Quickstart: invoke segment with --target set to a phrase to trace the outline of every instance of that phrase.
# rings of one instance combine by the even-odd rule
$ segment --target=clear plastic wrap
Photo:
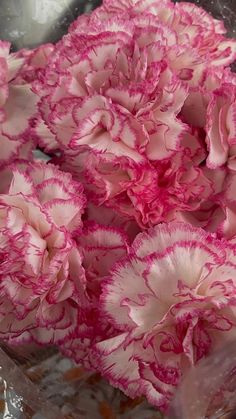
[[[234,419],[236,416],[236,400],[235,396],[236,392],[236,347],[235,341],[229,343],[223,348],[200,362],[197,368],[192,368],[184,380],[178,391],[171,407],[168,419],[218,419],[222,418],[229,419]]]
[[[1,403],[4,417],[13,419],[27,417],[27,410],[29,410],[41,413],[41,416],[50,419],[57,417],[60,418],[60,413],[59,409],[51,404],[43,395],[38,386],[34,385],[32,381],[27,376],[16,363],[16,362],[7,355],[4,350],[0,349],[1,379],[0,383],[3,396]]]
[[[143,399],[130,400],[119,391],[113,388],[96,373],[89,373],[79,366],[52,350],[43,350],[36,347],[29,350],[25,348],[14,351],[5,347],[5,351],[0,349],[1,380],[0,384],[1,388],[0,399],[0,414],[3,419],[76,419],[84,418],[91,419],[116,419],[120,418],[129,419],[161,419],[161,415],[157,412]]]

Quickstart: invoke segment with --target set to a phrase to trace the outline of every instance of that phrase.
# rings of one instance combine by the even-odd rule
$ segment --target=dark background
[[[55,42],[65,33],[69,25],[78,15],[88,11],[98,6],[102,0],[0,0],[0,39],[6,39],[12,42],[14,50],[24,47],[34,47],[44,42]],[[223,19],[230,35],[236,37],[236,0],[191,0],[189,1],[203,7],[217,18]]]

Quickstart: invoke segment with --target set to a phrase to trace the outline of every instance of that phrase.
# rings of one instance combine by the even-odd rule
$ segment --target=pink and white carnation
[[[158,160],[152,160],[143,154],[142,157],[143,161],[139,163],[125,158],[122,154],[122,148],[117,152],[121,155],[115,159],[110,153],[95,154],[82,147],[78,155],[78,151],[67,153],[60,159],[61,169],[70,171],[75,177],[83,182],[90,201],[97,206],[106,206],[121,215],[136,220],[141,229],[166,221],[171,221],[181,218],[183,214],[194,212],[200,209],[202,204],[214,197],[216,190],[211,174],[205,171],[202,164],[208,154],[199,130],[190,130],[184,134],[177,151],[168,159]],[[116,149],[120,148],[119,143],[115,143]]]
[[[77,238],[77,242],[82,256],[82,265],[85,271],[86,279],[86,291],[88,298],[88,302],[87,306],[78,319],[78,329],[69,334],[71,335],[59,346],[63,353],[82,364],[89,369],[96,369],[91,351],[93,346],[98,342],[109,337],[114,333],[112,325],[108,323],[101,315],[99,308],[99,302],[101,294],[101,287],[102,283],[109,273],[114,264],[128,255],[129,251],[129,241],[127,236],[123,230],[113,227],[103,226],[94,222],[87,222]]]
[[[70,31],[56,46],[45,69],[35,87],[40,98],[39,109],[41,117],[41,126],[46,127],[47,133],[42,134],[41,143],[46,145],[46,152],[60,150],[62,154],[59,163],[62,169],[70,172],[84,184],[91,205],[106,207],[124,217],[132,218],[143,229],[162,222],[181,219],[182,215],[215,207],[214,199],[216,192],[211,177],[204,171],[208,143],[205,137],[207,111],[211,93],[222,85],[221,76],[225,65],[233,61],[235,54],[235,42],[224,38],[224,27],[201,9],[185,3],[174,4],[168,1],[162,3],[154,1],[123,1],[118,3],[108,0],[90,15],[80,17],[71,27]]]
[[[46,44],[32,50],[22,50],[12,54],[9,43],[0,40],[0,338],[11,344],[23,344],[33,341],[40,344],[54,344],[65,354],[89,369],[97,370],[115,386],[132,398],[145,396],[151,403],[165,412],[178,385],[190,367],[236,336],[236,77],[229,67],[236,57],[236,40],[226,38],[224,25],[200,8],[190,3],[165,0],[104,0],[103,5],[91,13],[79,17],[71,26],[68,33],[56,45]],[[53,164],[40,163],[41,157],[52,160]]]
[[[0,163],[0,168],[6,165],[18,158],[31,158],[31,152],[33,147],[33,143],[30,132],[30,124],[31,120],[37,112],[36,105],[38,98],[32,91],[29,83],[22,84],[20,77],[21,70],[25,63],[25,58],[17,54],[10,54],[10,42],[0,41],[0,124],[0,142],[1,146]]]
[[[168,35],[158,31],[149,37],[143,28],[138,29],[132,24],[118,20],[115,24],[99,28],[99,34],[87,35],[68,34],[55,50],[50,65],[46,70],[44,84],[39,87],[39,94],[45,93],[39,107],[43,120],[55,135],[62,149],[72,148],[73,141],[79,141],[79,146],[88,146],[98,153],[106,151],[115,154],[115,142],[119,143],[123,155],[136,161],[143,161],[141,156],[146,148],[151,156],[155,145],[155,156],[150,157],[155,159],[168,157],[176,150],[185,127],[177,117],[187,96],[187,86],[179,81],[174,72],[169,68],[165,55],[165,45]],[[98,142],[90,144],[89,136],[92,131]],[[85,121],[94,113],[94,117],[89,124]],[[105,129],[100,132],[99,128],[100,124]],[[95,135],[98,131],[100,136]]]
[[[210,193],[209,183],[198,166],[205,157],[205,152],[197,132],[192,135],[189,129],[178,117],[187,95],[187,86],[177,79],[168,67],[163,58],[157,63],[154,53],[160,56],[161,52],[158,42],[132,48],[133,41],[128,39],[127,52],[122,45],[129,35],[122,31],[120,37],[110,42],[110,37],[114,38],[113,33],[109,34],[102,55],[103,41],[83,52],[83,55],[76,54],[77,65],[64,69],[60,81],[41,101],[40,108],[43,119],[54,133],[63,152],[63,156],[60,163],[64,170],[69,170],[80,179],[84,179],[84,184],[90,200],[96,205],[104,204],[125,216],[132,217],[143,227],[153,225],[167,218],[172,210],[190,210],[200,204],[201,200]],[[150,63],[142,76],[141,69],[148,53]],[[200,202],[195,202],[196,187],[199,201],[199,190],[203,190]],[[198,154],[196,167],[191,167],[196,151]],[[70,72],[77,74],[77,81],[74,76],[70,77]],[[183,141],[187,142],[186,149],[182,145]],[[75,93],[72,97],[70,86]]]
[[[161,2],[157,0],[123,0],[118,3],[113,0],[104,0],[102,6],[94,11],[89,17],[85,16],[81,16],[71,25],[71,32],[75,32],[79,33],[84,32],[90,28],[94,29],[101,21],[105,22],[114,20],[116,18],[125,19],[135,24],[140,25],[159,28],[168,28],[169,32],[168,43],[175,38],[176,48],[175,64],[183,67],[180,70],[180,75],[187,80],[191,80],[195,71],[200,72],[206,67],[206,63],[212,67],[226,66],[234,62],[236,55],[236,41],[225,37],[226,30],[224,26],[223,22],[215,19],[203,9],[193,4],[186,2],[178,2],[175,4],[169,0],[165,0]]]
[[[236,338],[236,257],[231,245],[224,240],[220,241],[215,236],[183,223],[171,223],[157,226],[153,229],[138,235],[133,244],[130,255],[124,260],[116,264],[109,277],[103,284],[103,293],[101,299],[102,316],[107,316],[107,322],[112,324],[116,332],[109,339],[99,342],[94,349],[94,356],[97,361],[97,367],[113,386],[118,387],[132,398],[144,395],[153,404],[159,408],[166,409],[181,378],[189,368],[229,339]]]
[[[76,243],[74,236],[82,227],[82,217],[86,201],[81,184],[73,181],[70,175],[59,171],[55,166],[42,163],[28,163],[27,168],[12,166],[12,179],[8,192],[0,195],[0,338],[11,343],[22,343],[34,340],[41,344],[56,343],[62,342],[77,326],[78,312],[86,306],[86,282],[82,260],[82,255]]]

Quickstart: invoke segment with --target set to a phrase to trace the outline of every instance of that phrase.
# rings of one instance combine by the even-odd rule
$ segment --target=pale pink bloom
[[[216,193],[212,175],[206,175],[204,170],[207,151],[204,129],[206,125],[208,104],[213,91],[221,86],[223,78],[223,59],[229,60],[234,47],[234,42],[227,46],[223,37],[224,27],[201,9],[185,3],[175,5],[168,1],[132,1],[124,0],[118,3],[108,0],[103,5],[88,16],[80,17],[72,26],[69,33],[57,44],[35,88],[40,97],[39,110],[42,120],[39,134],[46,147],[46,151],[56,151],[57,143],[61,153],[60,165],[83,183],[91,203],[96,206],[109,208],[123,217],[132,218],[143,228],[155,225],[159,222],[193,218],[193,224],[207,226],[208,222],[206,214],[218,214],[209,229],[214,230],[220,222],[222,213],[218,203],[214,201]]]
[[[207,135],[206,139],[209,151],[209,154],[207,160],[207,166],[214,169],[225,164],[227,164],[230,169],[236,170],[236,85],[230,84],[223,84],[220,89],[214,91],[208,106],[207,113],[206,131]]]
[[[86,279],[86,292],[88,296],[88,303],[86,308],[78,318],[78,328],[59,346],[63,353],[82,363],[86,368],[95,369],[95,365],[93,365],[93,356],[91,356],[91,350],[93,345],[103,339],[112,336],[113,328],[100,314],[99,307],[99,301],[101,294],[101,285],[116,262],[127,256],[129,250],[128,239],[126,235],[122,230],[117,228],[99,225],[94,222],[88,222],[84,227],[83,231],[79,233],[77,240],[82,258],[83,267],[85,271]]]
[[[42,119],[38,132],[41,138],[40,143],[46,145],[46,151],[55,151],[57,147],[55,138],[63,154],[59,163],[63,169],[72,172],[75,177],[83,182],[90,201],[95,206],[110,208],[122,217],[134,219],[142,229],[162,221],[183,220],[215,232],[225,216],[215,197],[220,191],[212,179],[212,174],[205,171],[204,164],[207,154],[204,131],[207,119],[207,109],[213,92],[223,84],[224,74],[221,60],[231,60],[234,43],[223,38],[224,27],[201,9],[186,3],[175,5],[168,1],[123,1],[119,2],[107,1],[89,16],[81,16],[72,26],[69,33],[57,45],[49,60],[49,64],[42,73],[41,82],[35,88],[42,97],[39,108]]]
[[[94,35],[106,30],[113,31],[119,31],[116,27],[116,20],[126,21],[129,28],[134,24],[136,31],[141,29],[146,34],[146,38],[160,40],[165,47],[165,56],[169,67],[177,74],[179,78],[187,82],[190,86],[195,88],[203,82],[205,72],[210,68],[221,68],[235,61],[236,55],[236,40],[226,38],[223,35],[226,31],[222,22],[216,20],[204,10],[192,4],[182,2],[174,4],[168,0],[162,2],[155,0],[142,0],[138,1],[132,0],[123,0],[118,3],[112,0],[103,1],[103,6],[97,9],[88,17],[84,18],[80,17],[72,25],[70,31],[72,34],[90,33]]]
[[[86,287],[84,271],[82,267],[82,256],[75,241],[75,232],[82,228],[82,222],[81,217],[84,211],[85,201],[82,185],[72,180],[71,175],[61,172],[52,165],[47,165],[43,163],[34,163],[22,168],[12,167],[12,179],[8,192],[0,195],[0,334],[1,338],[14,343],[34,340],[40,343],[56,343],[61,341],[77,327],[78,312],[86,305]]]
[[[91,37],[87,35],[74,36],[69,34],[59,45],[55,52],[51,64],[45,73],[45,84],[39,88],[39,95],[45,92],[39,106],[42,118],[53,134],[55,134],[61,148],[72,147],[73,139],[77,140],[79,146],[85,145],[99,151],[115,152],[113,142],[118,142],[123,147],[122,154],[136,161],[141,159],[137,152],[142,153],[146,147],[149,158],[155,160],[168,157],[176,150],[185,127],[177,117],[187,96],[187,86],[180,82],[166,61],[165,44],[168,34],[163,35],[164,31],[158,30],[149,36],[143,28],[135,33],[135,27],[126,22],[118,21],[115,26],[117,31],[109,31],[109,24],[106,33],[105,28],[99,28],[102,32]],[[90,136],[90,131],[94,131],[94,138],[101,124],[105,128],[96,139],[96,143],[91,145]],[[98,143],[102,134],[105,138],[100,147]],[[91,113],[95,113],[93,119],[88,123]]]
[[[56,47],[45,73],[45,77],[41,85],[37,84],[38,93],[42,98],[39,107],[42,119],[53,135],[55,134],[61,148],[70,148],[75,138],[80,146],[86,145],[98,152],[114,150],[113,142],[119,141],[122,154],[137,161],[141,158],[136,152],[142,153],[145,149],[150,160],[158,160],[169,157],[177,149],[182,135],[185,130],[184,124],[179,120],[178,115],[187,97],[188,89],[185,82],[187,76],[180,77],[180,73],[188,65],[183,61],[193,55],[187,52],[181,47],[176,52],[176,37],[173,31],[161,23],[150,27],[148,17],[131,22],[122,15],[107,22],[97,22],[86,27],[86,17],[78,20],[85,23],[82,30],[70,32]],[[91,145],[90,130],[97,134],[101,123],[104,129],[96,138],[97,142]],[[98,143],[101,136],[105,137],[100,147]],[[90,123],[88,123],[91,113],[95,113]]]
[[[8,42],[0,41],[0,60],[1,64],[0,79],[0,141],[1,147],[0,162],[0,166],[4,166],[17,158],[29,158],[29,154],[33,146],[30,136],[30,123],[31,119],[36,113],[36,108],[37,96],[31,90],[30,84],[22,84],[19,80],[20,71],[24,65],[25,58],[21,57],[16,54],[10,54],[10,45]]]
[[[101,302],[103,314],[116,330],[112,337],[97,344],[94,353],[98,363],[98,368],[111,384],[119,388],[131,397],[146,396],[149,402],[162,409],[166,409],[181,378],[189,368],[224,342],[236,336],[235,320],[236,288],[236,259],[229,244],[225,241],[217,240],[215,236],[181,223],[171,223],[166,225],[160,225],[145,233],[141,233],[134,241],[130,255],[126,259],[115,265],[108,280],[104,282]]]
[[[171,1],[167,0],[161,2],[157,0],[123,0],[118,3],[113,0],[105,0],[102,7],[98,8],[94,13],[97,20],[106,20],[118,15],[123,16],[131,20],[146,14],[150,21],[153,22],[155,17],[160,22],[165,24],[176,33],[177,40],[177,44],[183,46],[190,51],[195,50],[199,57],[199,61],[208,62],[210,66],[224,66],[228,65],[234,61],[236,56],[236,41],[233,39],[229,39],[224,36],[226,31],[222,22],[215,19],[203,9],[193,4],[185,2],[178,2],[174,5]],[[88,24],[93,24],[93,14]],[[78,20],[78,31],[80,28],[80,20]],[[72,29],[76,29],[76,23],[74,23]]]
[[[223,22],[215,19],[203,9],[193,4],[186,2],[180,2],[175,5],[176,14],[180,16],[180,18],[176,30],[181,40],[184,32],[186,42],[190,41],[192,47],[197,50],[200,57],[205,60],[209,60],[210,66],[225,66],[233,63],[236,57],[236,40],[227,38],[223,35],[226,33]],[[181,28],[185,25],[185,28],[182,33]]]
[[[141,50],[144,46],[148,55],[152,56],[156,47],[159,46],[155,52],[155,58],[157,62],[160,61],[160,57],[163,56],[168,66],[176,75],[180,79],[186,82],[191,86],[197,86],[202,79],[207,66],[207,60],[199,56],[199,52],[190,45],[189,41],[184,43],[179,40],[176,31],[168,23],[164,22],[157,16],[144,11],[144,13],[138,13],[133,16],[133,7],[129,17],[126,12],[112,16],[104,14],[104,8],[102,7],[94,11],[91,16],[89,22],[81,27],[80,18],[77,25],[74,23],[70,32],[71,39],[75,42],[78,37],[90,34],[104,42],[109,37],[114,39],[114,34],[126,41],[132,36]],[[61,54],[63,65],[65,61],[64,53],[66,51],[62,47]],[[180,32],[185,29],[185,25],[182,26]],[[93,42],[97,45],[97,39]],[[142,63],[146,59],[141,59]]]

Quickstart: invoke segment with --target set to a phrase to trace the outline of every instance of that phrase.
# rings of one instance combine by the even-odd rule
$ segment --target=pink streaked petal
[[[24,131],[28,128],[29,124],[29,120],[35,113],[35,107],[37,100],[36,96],[32,93],[29,86],[11,86],[9,92],[9,97],[7,102],[5,106],[6,116],[6,122],[3,123],[1,128],[4,133],[10,136],[17,136],[24,133]]]
[[[25,233],[30,235],[29,236],[29,245],[27,249],[25,249],[26,254],[25,255],[25,260],[26,262],[32,270],[34,275],[39,275],[44,261],[44,255],[46,248],[46,241],[42,239],[39,235],[31,226],[27,226]]]
[[[24,173],[20,171],[16,167],[13,171],[13,176],[9,191],[10,195],[22,194],[31,195],[35,193],[34,186],[32,180]]]
[[[125,350],[121,345],[124,340],[125,336],[124,334],[102,342],[98,343],[96,346],[100,360],[99,370],[101,371],[103,376],[108,379],[111,384],[119,388],[131,397],[135,397],[140,395],[138,390],[142,382],[140,379],[138,367],[138,362],[134,359],[135,343],[127,346]]]
[[[1,255],[4,259],[1,263],[1,274],[5,278],[1,288],[1,294],[5,301],[1,306],[2,314],[5,318],[1,323],[1,332],[6,340],[23,341],[33,340],[43,343],[58,344],[77,328],[78,311],[87,308],[86,281],[81,254],[72,236],[73,231],[83,228],[81,219],[85,203],[82,186],[73,181],[70,175],[59,171],[55,166],[44,163],[27,163],[19,160],[15,165],[8,169],[13,173],[6,173],[10,177],[8,194],[1,195],[0,227]],[[44,190],[54,182],[54,186],[60,190],[59,194],[60,198],[56,198],[58,191],[51,190],[51,200],[49,190]],[[71,210],[64,213],[65,208]],[[14,328],[12,323],[16,318]],[[60,219],[62,224],[57,225]],[[60,213],[64,215],[63,221]],[[66,220],[65,214],[69,215]]]
[[[182,223],[174,223],[169,225],[167,224],[162,224],[149,231],[148,233],[143,233],[137,236],[136,240],[134,241],[133,246],[135,252],[139,258],[143,258],[147,257],[151,253],[164,254],[166,250],[167,246],[171,248],[176,242],[190,242],[201,242],[205,243],[209,236],[209,245],[211,240],[210,237],[212,237],[201,229],[197,229],[186,224]],[[224,249],[222,244],[222,257],[224,257]],[[219,252],[216,253],[220,256]],[[220,249],[220,242],[219,247]]]
[[[123,230],[110,226],[105,227],[95,223],[88,223],[86,227],[83,232],[83,236],[79,239],[83,246],[94,248],[110,248],[127,247],[127,238],[123,231]]]
[[[129,309],[126,303],[128,299],[132,299],[132,296],[135,295],[150,294],[150,289],[145,284],[143,277],[147,265],[134,259],[127,263],[121,262],[114,267],[111,277],[103,286],[103,291],[102,302],[105,310],[114,320],[118,327],[122,324],[128,329],[133,328],[135,324],[129,314]],[[133,284],[131,288],[129,283],[125,278],[129,277]],[[138,303],[140,301],[138,296],[137,301]],[[114,277],[116,277],[116,281],[114,281]]]
[[[56,141],[55,136],[49,129],[44,122],[40,119],[41,120],[36,121],[35,126],[33,131],[35,134],[38,142],[41,148],[42,147],[45,151],[46,152],[50,152],[58,149],[58,144]]]
[[[55,224],[59,227],[64,226],[70,231],[73,231],[81,226],[81,217],[83,213],[84,201],[78,198],[73,201],[66,200],[60,199],[54,199],[50,202],[46,203],[44,206],[47,212],[50,216]]]

